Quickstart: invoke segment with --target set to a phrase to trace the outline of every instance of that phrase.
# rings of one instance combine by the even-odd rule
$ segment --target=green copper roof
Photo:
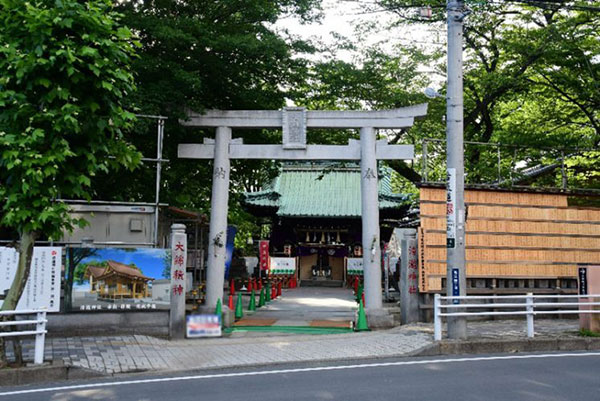
[[[279,176],[271,183],[270,187],[262,191],[245,193],[245,204],[252,207],[277,209],[276,214],[281,217],[361,217],[360,168],[355,164],[329,164],[289,163],[283,165]],[[386,168],[381,168],[379,176],[379,206],[381,210],[399,209],[406,205],[407,197],[401,194],[393,194],[391,187],[391,171]]]

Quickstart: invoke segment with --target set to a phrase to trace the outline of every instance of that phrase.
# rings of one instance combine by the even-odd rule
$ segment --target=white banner
[[[455,168],[447,168],[447,199],[446,206],[447,204],[446,213],[447,235],[447,248],[455,248],[456,244],[456,226],[457,222],[456,203],[456,188],[457,180]]]
[[[296,267],[296,258],[270,257],[270,274],[294,274]]]
[[[347,258],[347,274],[350,275],[363,275],[363,258]]]
[[[50,312],[58,312],[60,308],[61,269],[62,261],[62,248],[58,247],[34,247],[29,277],[24,289],[23,293],[17,305],[17,310],[35,309],[46,308]],[[9,289],[16,273],[19,257],[18,253],[14,248],[0,247],[0,292],[3,293]],[[0,306],[3,302],[4,301],[0,301]]]

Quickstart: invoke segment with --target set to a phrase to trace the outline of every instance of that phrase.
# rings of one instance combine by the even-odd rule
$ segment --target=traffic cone
[[[354,278],[353,286],[355,295],[356,294],[358,293],[359,281],[358,277],[356,275]]]
[[[235,312],[235,319],[239,319],[243,318],[243,312],[242,299],[242,295],[240,292],[238,295]]]
[[[369,331],[369,329],[365,312],[362,300],[361,301],[359,305],[359,308],[357,320],[355,327],[355,331]]]
[[[248,291],[251,292],[255,289],[254,288],[253,284],[252,279],[248,279]]]
[[[265,296],[264,289],[263,287],[260,291],[259,300],[258,308],[265,306]]]
[[[215,316],[216,315],[220,318],[221,324],[222,326],[223,324],[222,305],[222,304],[220,297],[217,301],[215,312]]]
[[[255,311],[256,309],[255,292],[256,291],[252,290],[251,293],[250,303],[249,304],[248,311]]]
[[[271,288],[271,299],[274,300],[277,298],[277,284],[274,284]]]
[[[231,310],[235,309],[234,308],[233,297],[234,296],[230,294],[228,298],[228,308]]]
[[[361,300],[364,306],[365,303],[366,305],[364,294],[364,290],[361,295]]]
[[[262,290],[263,288],[262,281],[260,278],[257,283],[258,285],[258,290]]]
[[[271,287],[270,283],[267,283],[266,285],[265,296],[265,300],[266,302],[270,302],[271,300]]]
[[[235,294],[235,284],[234,279],[231,279],[230,284],[230,293],[233,297]]]
[[[279,282],[277,288],[277,296],[281,296],[282,294],[282,282]]]
[[[218,299],[217,302],[215,312],[215,314],[220,316],[222,313],[222,306],[221,299]]]
[[[361,285],[359,285],[358,288],[356,295],[356,302],[360,302],[360,301],[362,298],[363,290],[363,286]]]

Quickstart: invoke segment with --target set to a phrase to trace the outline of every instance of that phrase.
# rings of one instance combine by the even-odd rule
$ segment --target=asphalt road
[[[10,389],[0,387],[0,401],[42,400],[63,401],[94,400],[153,400],[272,401],[329,400],[360,401],[395,400],[493,401],[538,400],[542,401],[577,400],[591,401],[600,399],[600,353],[578,353],[461,357],[361,361],[357,363],[319,366],[290,366],[261,369],[205,372],[167,376],[139,376],[91,382],[65,382],[51,386],[32,386]]]

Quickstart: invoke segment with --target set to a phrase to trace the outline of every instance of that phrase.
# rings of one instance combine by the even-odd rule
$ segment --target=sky
[[[86,263],[92,261],[97,261],[112,260],[120,263],[127,264],[133,263],[140,268],[145,276],[158,279],[162,278],[162,274],[164,266],[163,258],[164,258],[166,250],[164,249],[152,248],[139,248],[135,250],[135,252],[128,251],[118,248],[107,248],[105,249],[98,249],[98,252],[94,255],[84,259],[81,263]]]
[[[416,45],[427,51],[446,49],[446,29],[445,24],[441,23],[436,26],[415,24],[390,27],[399,18],[394,14],[386,11],[366,12],[364,4],[372,3],[372,0],[323,0],[323,18],[318,23],[302,24],[297,17],[289,17],[281,19],[274,25],[275,30],[282,32],[286,30],[292,35],[303,39],[321,43],[327,47],[331,47],[340,42],[339,35],[350,39],[361,46],[366,47],[379,43],[382,49],[393,54],[395,46]],[[443,86],[446,77],[434,71],[434,67],[425,65],[419,69],[428,74],[432,82],[431,86],[436,90]],[[346,50],[336,51],[335,58],[348,62],[356,62],[357,52]],[[316,61],[324,59],[332,55],[323,53],[314,55],[304,55],[308,58]],[[364,30],[371,25],[372,29]]]
[[[445,27],[442,25],[435,29],[430,27],[413,25],[392,28],[388,25],[398,19],[393,13],[383,11],[373,12],[366,12],[364,4],[370,3],[366,1],[332,0],[322,0],[324,18],[319,23],[303,24],[296,18],[292,17],[280,19],[275,25],[276,29],[286,29],[292,34],[305,39],[316,39],[326,44],[332,44],[337,41],[336,34],[353,39],[364,45],[371,45],[378,42],[387,42],[389,46],[415,43],[427,46],[440,46],[445,47]],[[372,32],[368,35],[364,35],[359,32],[369,24],[373,24],[378,28],[378,32]],[[338,53],[338,57],[346,61],[351,61],[353,54],[347,51]]]

